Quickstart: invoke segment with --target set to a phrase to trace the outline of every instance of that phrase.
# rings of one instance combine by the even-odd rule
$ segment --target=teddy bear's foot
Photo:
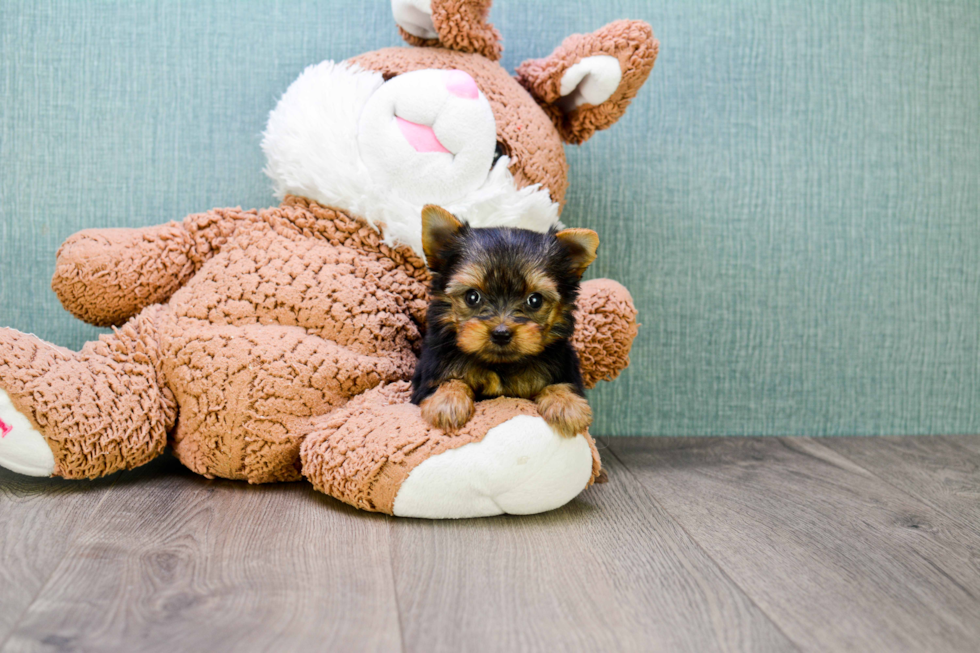
[[[524,400],[501,398],[477,403],[473,416],[457,433],[449,434],[423,421],[419,407],[409,404],[410,384],[402,382],[372,389],[319,421],[303,443],[301,452],[303,473],[317,489],[359,508],[407,517],[456,518],[539,513],[562,506],[584,489],[599,473],[598,454],[588,433],[581,433],[569,438],[557,434],[538,414],[535,404]]]
[[[533,514],[552,510],[568,503],[584,489],[592,477],[593,456],[589,441],[583,433],[570,438],[559,435],[540,417],[518,415],[489,430],[482,439],[428,458],[412,470],[402,484],[394,501],[393,514],[397,516],[433,518],[457,518],[490,516],[504,514]]]
[[[154,358],[159,355],[154,324],[162,307],[151,307],[116,331],[86,345],[77,353],[12,329],[0,328],[0,436],[0,465],[25,474],[79,478],[95,478],[138,466],[163,452],[167,433],[176,418],[176,405],[172,394],[163,384]]]
[[[5,391],[0,388],[0,466],[17,473],[30,476],[42,477],[51,476],[55,467],[55,460],[52,452],[44,438],[33,426],[28,418],[16,409]]]

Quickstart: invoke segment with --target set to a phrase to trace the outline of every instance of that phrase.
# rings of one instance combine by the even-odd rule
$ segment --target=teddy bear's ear
[[[595,131],[608,128],[620,118],[652,70],[659,48],[651,27],[643,21],[621,20],[609,24],[593,33],[569,36],[548,58],[524,61],[517,70],[517,79],[535,98],[552,119],[563,139],[568,143],[581,144],[593,135]]]
[[[442,47],[461,52],[480,54],[493,61],[499,60],[502,50],[500,33],[487,20],[492,0],[391,0],[392,12],[402,37],[410,44],[416,46]]]

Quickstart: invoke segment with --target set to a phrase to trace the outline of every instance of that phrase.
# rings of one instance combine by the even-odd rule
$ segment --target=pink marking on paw
[[[479,92],[478,87],[474,79],[466,72],[459,70],[452,70],[447,73],[446,88],[455,96],[466,99],[477,99]]]
[[[0,418],[0,438],[6,437],[13,429],[13,427],[7,424]]]
[[[451,153],[440,142],[433,131],[432,127],[419,124],[408,121],[396,116],[396,121],[400,130],[410,145],[418,152],[432,152]]]

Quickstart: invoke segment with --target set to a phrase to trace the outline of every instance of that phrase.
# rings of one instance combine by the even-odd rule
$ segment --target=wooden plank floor
[[[447,522],[397,519],[357,512],[298,483],[258,487],[197,477],[166,456],[139,470],[88,483],[28,479],[0,471],[0,651],[534,651],[980,651],[980,437],[923,438],[616,438],[599,440],[610,483],[591,488],[563,509],[542,515]]]

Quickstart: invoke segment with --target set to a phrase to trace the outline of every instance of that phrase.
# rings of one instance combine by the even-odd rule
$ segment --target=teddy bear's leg
[[[362,509],[403,516],[431,518],[459,518],[511,514],[531,514],[554,509],[570,501],[599,475],[599,459],[593,440],[586,432],[567,439],[554,432],[537,413],[535,405],[529,401],[502,398],[477,403],[475,415],[460,432],[450,435],[422,421],[418,407],[409,403],[409,383],[403,382],[378,387],[351,401],[347,406],[322,418],[301,446],[303,473],[318,490]]]
[[[176,408],[172,395],[160,382],[157,363],[158,350],[155,324],[162,307],[151,307],[111,334],[87,344],[77,353],[11,329],[0,329],[0,466],[28,475],[73,478],[92,478],[145,464],[164,450],[167,432],[175,422]]]
[[[402,359],[362,354],[294,326],[252,324],[242,326],[205,324],[190,318],[179,318],[166,328],[163,371],[180,407],[179,421],[168,437],[172,451],[185,466],[200,475],[263,483],[300,480],[300,445],[312,428],[311,421],[347,404],[349,400],[382,383],[405,378],[409,369],[410,350]]]

